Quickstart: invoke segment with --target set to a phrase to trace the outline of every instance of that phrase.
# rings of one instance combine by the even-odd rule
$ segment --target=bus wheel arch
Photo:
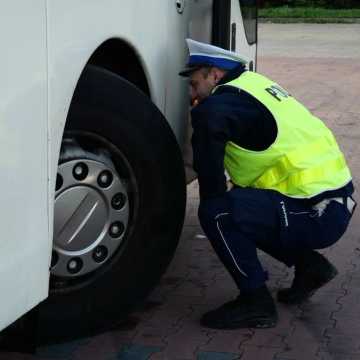
[[[134,47],[125,41],[117,38],[111,38],[102,43],[94,52],[91,56],[88,62],[88,65],[92,65],[111,71],[111,72],[120,76],[134,85],[149,97],[151,97],[149,83],[144,68],[146,67],[142,64],[140,55],[137,52]]]
[[[102,162],[111,170],[117,161],[113,155],[110,162],[102,161],[97,152],[92,150],[81,137],[93,134],[119,148],[130,164],[137,183],[139,212],[133,220],[135,230],[131,232],[125,249],[119,247],[107,264],[91,272],[85,277],[69,281],[60,277],[60,281],[53,282],[49,299],[42,305],[40,330],[43,341],[57,337],[64,337],[62,323],[66,329],[65,334],[71,337],[104,328],[117,317],[123,314],[146,295],[157,282],[172,258],[181,232],[184,218],[186,198],[186,189],[182,156],[175,137],[163,116],[149,98],[126,80],[111,72],[89,64],[80,79],[71,104],[64,135],[71,142],[75,138],[74,146],[80,144],[79,149],[68,156],[60,155],[60,164],[76,160],[83,163]],[[123,172],[116,167],[117,174],[121,177]],[[93,185],[85,184],[93,189]],[[54,323],[61,324],[54,327]],[[111,146],[107,150],[111,152]],[[72,332],[68,331],[71,326]]]

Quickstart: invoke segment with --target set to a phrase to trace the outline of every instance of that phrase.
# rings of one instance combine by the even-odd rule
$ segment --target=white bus
[[[249,69],[255,69],[257,25],[255,0],[30,0],[1,0],[0,42],[2,46],[0,60],[0,283],[1,288],[0,331],[40,303],[40,330],[49,335],[66,330],[67,335],[104,327],[129,309],[154,287],[173,256],[183,226],[186,198],[186,183],[181,149],[185,136],[189,105],[188,84],[177,75],[187,58],[186,37],[209,42],[238,52],[249,60]]]

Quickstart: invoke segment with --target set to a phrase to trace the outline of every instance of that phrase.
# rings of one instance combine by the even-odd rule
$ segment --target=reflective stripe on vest
[[[242,148],[231,141],[226,144],[224,165],[232,181],[239,186],[276,190],[290,197],[303,198],[309,198],[325,191],[337,189],[347,184],[351,179],[350,171],[333,135],[320,119],[314,116],[301,104],[277,84],[259,74],[247,71],[238,78],[221,86],[233,86],[250,94],[262,103],[272,114],[277,124],[278,132],[276,140],[269,148],[263,151],[252,151]]]

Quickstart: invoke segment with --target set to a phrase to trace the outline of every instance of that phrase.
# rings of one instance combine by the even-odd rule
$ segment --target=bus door
[[[256,0],[214,0],[213,4],[212,39],[212,44],[235,52],[248,61],[248,69],[255,71],[256,69],[257,43],[257,11]]]

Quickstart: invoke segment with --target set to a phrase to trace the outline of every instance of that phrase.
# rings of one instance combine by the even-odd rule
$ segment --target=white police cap
[[[248,62],[235,53],[216,46],[200,42],[190,39],[186,39],[187,44],[189,49],[189,56],[188,61],[185,68],[178,75],[186,77],[196,70],[204,66],[212,66],[220,68],[226,70],[230,70],[242,64],[244,65]]]

